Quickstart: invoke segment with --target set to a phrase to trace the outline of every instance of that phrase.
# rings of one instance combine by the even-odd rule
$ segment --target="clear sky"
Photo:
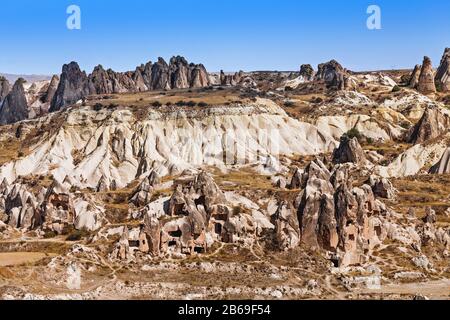
[[[450,0],[193,0],[129,0],[123,1],[103,0],[0,0],[0,73],[47,74],[60,72],[62,64],[75,60],[89,73],[97,63],[118,71],[133,70],[137,65],[150,60],[154,62],[159,55],[168,60],[172,55],[182,54],[191,62],[204,63],[209,71],[266,70],[298,70],[301,64],[310,63],[316,68],[317,64],[335,58],[351,70],[369,70],[395,68],[410,68],[421,61],[424,55],[430,56],[434,64],[438,64],[445,47],[450,47]],[[370,30],[366,27],[367,7],[372,4],[380,5],[382,16],[382,30]],[[66,8],[74,3],[81,8],[81,30],[68,30],[66,26]]]

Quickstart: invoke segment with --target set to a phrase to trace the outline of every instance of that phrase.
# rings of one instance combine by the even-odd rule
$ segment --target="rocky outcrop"
[[[206,87],[210,85],[210,79],[205,67],[201,64],[188,63],[185,58],[178,56],[172,58],[169,65],[163,58],[158,58],[157,62],[153,64],[150,62],[144,65],[137,67],[134,71],[122,72],[116,72],[110,69],[106,70],[100,65],[94,68],[93,72],[88,76],[81,71],[76,61],[63,66],[61,77],[55,96],[52,101],[50,111],[56,111],[66,106],[73,104],[89,95],[135,92],[153,90],[164,90]]]
[[[296,210],[286,202],[279,203],[276,213],[271,217],[271,221],[275,228],[275,243],[280,250],[286,250],[294,248],[298,246],[300,242],[300,230],[298,220],[295,212]]]
[[[417,86],[417,90],[421,93],[425,95],[436,93],[436,88],[434,78],[434,73],[431,60],[429,57],[424,57],[424,58]]]
[[[366,158],[364,152],[359,143],[357,137],[350,139],[347,135],[343,135],[341,138],[339,147],[334,151],[333,156],[333,163],[338,164],[348,163],[363,164],[366,162]]]
[[[42,102],[47,103],[51,103],[55,95],[58,88],[59,82],[59,76],[55,75],[53,75],[46,92],[42,99]]]
[[[201,64],[197,65],[193,64],[189,64],[184,57],[179,56],[171,58],[169,68],[171,89],[198,88],[205,87],[210,84],[209,77],[205,67]]]
[[[307,82],[312,81],[313,81],[314,77],[314,71],[313,67],[309,64],[302,64],[300,70],[300,78],[301,76],[303,80]]]
[[[336,60],[332,60],[326,63],[319,64],[317,73],[314,80],[320,81],[324,81],[327,87],[327,88],[337,90],[344,90],[349,87],[348,80],[349,82],[349,76],[347,71]]]
[[[133,193],[129,202],[133,203],[137,207],[141,207],[147,205],[151,201],[154,191],[154,187],[160,183],[160,179],[158,175],[155,171],[152,171],[151,174],[146,177],[139,185]]]
[[[450,90],[450,48],[446,48],[442,57],[439,68],[438,67],[435,79],[436,85],[440,91],[445,92],[449,92]]]
[[[316,162],[309,170],[305,170],[306,187],[299,195],[298,217],[301,234],[301,242],[311,247],[323,249],[331,253],[332,260],[339,266],[343,266],[361,263],[365,258],[368,252],[386,236],[382,230],[382,225],[378,217],[385,210],[383,204],[376,199],[371,187],[366,184],[360,187],[352,187],[348,180],[350,176],[347,171],[348,167],[341,165],[335,166],[332,174]]]
[[[368,183],[370,185],[375,196],[382,198],[389,199],[394,199],[396,195],[397,191],[389,180],[385,178],[374,176],[370,176]]]
[[[439,162],[434,165],[430,170],[429,173],[432,174],[449,174],[450,172],[450,148],[449,148],[447,149],[446,149],[441,158]]]
[[[419,82],[419,79],[421,71],[422,66],[420,65],[416,65],[411,75],[408,85],[411,88],[415,89],[417,86]]]
[[[8,94],[4,100],[2,105],[0,108],[0,124],[9,124],[17,122],[28,118],[28,107],[24,89],[23,85],[25,81],[20,77],[15,83],[12,89]]]
[[[5,78],[1,76],[0,77],[0,106],[1,106],[4,99],[5,99],[8,94],[10,90],[10,86],[8,80]]]
[[[49,111],[52,112],[57,111],[65,107],[75,103],[84,97],[89,95],[89,91],[87,87],[88,82],[88,78],[85,72],[80,69],[79,65],[75,62],[72,62],[63,66],[59,84],[56,92],[53,98]]]
[[[440,107],[431,105],[430,104],[425,111],[422,117],[419,121],[411,130],[407,140],[409,143],[418,144],[423,143],[427,141],[435,138],[439,136],[448,130],[450,123],[450,115],[443,111]]]

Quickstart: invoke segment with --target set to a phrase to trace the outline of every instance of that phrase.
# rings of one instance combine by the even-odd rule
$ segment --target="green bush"
[[[197,103],[193,101],[190,101],[185,104],[189,107],[194,107],[198,104]]]
[[[80,241],[80,240],[89,236],[89,232],[85,230],[74,230],[69,233],[70,234],[66,237],[66,241]]]
[[[293,101],[286,101],[284,104],[285,107],[293,107],[295,105]]]
[[[93,108],[95,112],[96,110],[97,112],[101,110],[103,107],[104,106],[100,103],[96,103]]]
[[[397,85],[393,87],[392,91],[393,93],[401,91],[401,88]]]
[[[356,138],[359,140],[363,137],[362,136],[358,129],[357,128],[353,128],[349,130],[345,135],[349,138],[351,139]]]

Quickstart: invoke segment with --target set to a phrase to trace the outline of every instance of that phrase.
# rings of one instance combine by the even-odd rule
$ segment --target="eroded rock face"
[[[53,76],[48,87],[47,91],[44,96],[43,98],[43,102],[46,103],[51,103],[58,88],[59,82],[59,76],[55,75],[53,75]]]
[[[289,206],[288,202],[282,202],[278,207],[277,211],[272,217],[272,222],[275,227],[275,237],[276,245],[282,250],[286,250],[294,248],[299,245],[300,241],[300,230],[298,220],[296,216],[295,209]]]
[[[0,124],[8,124],[17,122],[28,118],[28,107],[24,89],[23,85],[26,81],[20,78],[15,83],[12,89],[5,98],[2,105],[0,109]]]
[[[326,63],[319,64],[317,73],[315,79],[319,81],[324,81],[328,88],[338,90],[346,90],[346,83],[348,86],[348,75],[346,70],[336,60],[332,60]]]
[[[133,193],[129,202],[133,203],[137,207],[141,207],[147,205],[151,201],[154,191],[154,187],[160,183],[160,179],[158,174],[153,170],[139,185]]]
[[[446,149],[441,158],[439,162],[433,166],[430,170],[430,174],[446,174],[450,173],[450,148]]]
[[[421,71],[422,66],[420,65],[416,65],[411,75],[409,82],[409,87],[415,89],[417,86],[419,82],[419,79]]]
[[[356,188],[352,184],[351,171],[354,167],[353,163],[337,164],[330,171],[322,161],[316,159],[309,164],[302,175],[300,183],[302,190],[294,204],[296,210],[300,235],[300,242],[312,248],[321,249],[329,253],[336,265],[341,266],[353,265],[363,262],[374,246],[380,243],[387,234],[380,219],[382,214],[386,213],[385,206],[376,198],[378,194],[384,197],[390,197],[395,194],[392,184],[386,179],[372,179],[373,186],[366,184]],[[276,238],[281,248],[286,249],[292,248],[297,242],[297,224],[292,220],[292,210],[287,203],[282,202],[272,220],[276,228]]]
[[[10,86],[8,80],[5,78],[1,76],[0,77],[0,106],[1,106],[4,99],[5,99],[8,94],[10,90]]]
[[[425,111],[422,117],[416,125],[412,128],[411,132],[408,137],[407,141],[411,143],[418,144],[423,143],[427,141],[435,138],[447,131],[450,124],[450,116],[440,108],[437,106],[430,105]]]
[[[300,76],[306,81],[312,81],[314,78],[314,71],[313,67],[309,64],[303,64],[300,69]]]
[[[359,143],[356,137],[351,139],[347,135],[341,136],[341,138],[339,147],[334,151],[333,158],[333,163],[339,164],[346,163],[364,164],[366,162],[366,158],[364,152]]]
[[[434,93],[436,93],[436,88],[434,78],[434,73],[431,60],[429,57],[424,57],[424,59],[421,70],[417,86],[417,90],[421,93],[426,95]]]
[[[210,85],[210,79],[205,67],[201,64],[188,63],[185,58],[178,56],[172,58],[169,65],[163,58],[158,58],[157,62],[153,64],[150,62],[144,65],[137,67],[135,71],[121,72],[116,72],[110,69],[106,70],[100,65],[94,68],[93,72],[88,76],[81,71],[77,63],[73,62],[63,67],[60,81],[51,105],[50,111],[52,112],[75,103],[81,99],[93,94],[131,93],[152,90],[164,90],[205,87]]]
[[[440,91],[445,92],[449,92],[450,90],[450,48],[446,48],[440,63],[440,65],[437,71],[435,79],[437,87],[438,87]]]
[[[368,183],[372,188],[372,190],[375,196],[382,198],[389,199],[394,199],[396,195],[397,191],[389,180],[385,178],[374,176],[370,176]]]
[[[59,84],[56,92],[53,98],[49,111],[52,112],[60,110],[64,107],[75,103],[90,93],[87,86],[88,78],[85,72],[80,69],[79,65],[75,62],[72,62],[63,66]]]

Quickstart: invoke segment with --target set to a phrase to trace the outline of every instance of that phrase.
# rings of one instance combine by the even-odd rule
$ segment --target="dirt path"
[[[443,279],[441,280],[415,283],[399,284],[392,284],[384,285],[378,290],[364,290],[358,291],[358,293],[379,294],[399,294],[414,295],[419,294],[424,295],[432,299],[450,299],[450,279]]]

